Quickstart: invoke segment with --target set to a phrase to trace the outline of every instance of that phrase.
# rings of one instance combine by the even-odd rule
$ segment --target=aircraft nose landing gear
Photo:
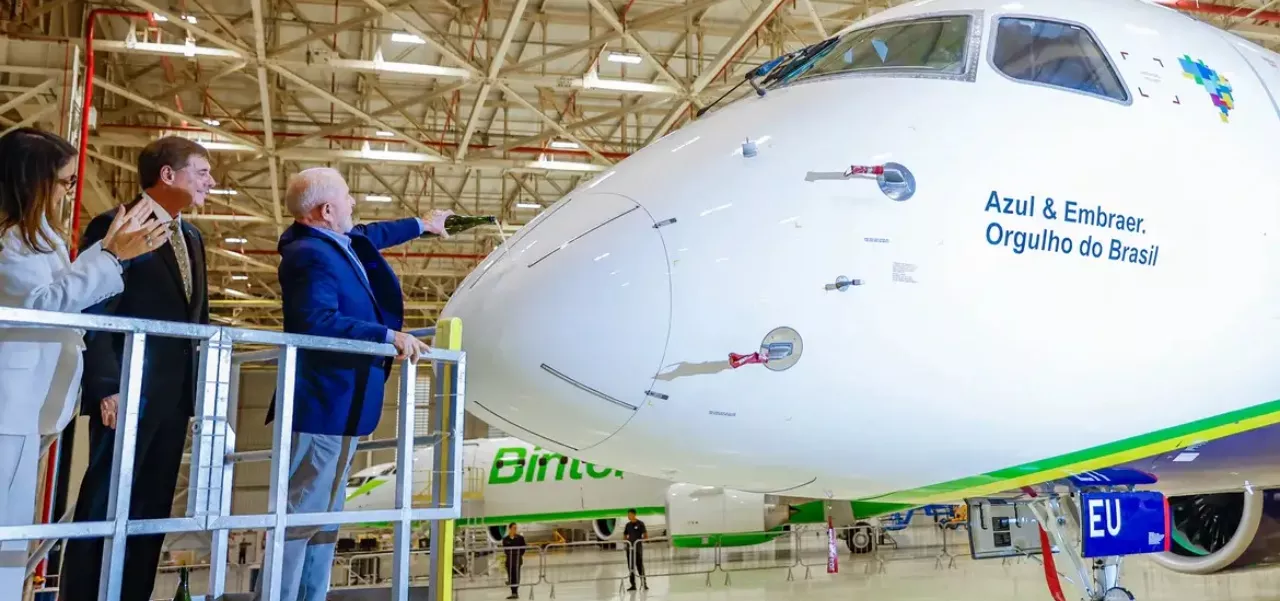
[[[1073,476],[1065,480],[1047,483],[1035,489],[1024,487],[1022,497],[968,499],[971,548],[974,559],[1041,555],[1049,591],[1055,601],[1066,601],[1054,559],[1055,552],[1067,558],[1071,566],[1069,580],[1078,588],[1085,601],[1135,601],[1135,597],[1119,583],[1124,556],[1168,551],[1169,542],[1169,510],[1167,501],[1160,492],[1135,492],[1136,486],[1155,484],[1154,476],[1133,470],[1114,468]]]
[[[1117,587],[1108,590],[1104,596],[1103,601],[1135,601],[1135,597],[1126,589]]]

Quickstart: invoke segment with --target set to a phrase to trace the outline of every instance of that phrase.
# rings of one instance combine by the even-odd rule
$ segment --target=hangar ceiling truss
[[[897,2],[849,0],[139,0],[95,3],[67,0],[16,0],[0,10],[0,127],[32,125],[63,132],[74,126],[77,102],[68,91],[74,77],[83,82],[83,41],[88,11],[102,9],[149,13],[152,19],[98,15],[93,36],[97,65],[82,219],[136,195],[135,153],[150,140],[169,133],[195,138],[211,149],[218,187],[203,209],[190,217],[207,237],[212,311],[217,322],[278,329],[281,320],[275,249],[278,234],[290,221],[281,199],[288,176],[307,167],[328,165],[344,172],[364,220],[390,219],[447,207],[459,213],[499,215],[502,227],[475,230],[449,240],[417,241],[386,253],[402,279],[410,326],[428,325],[462,278],[507,235],[585,180],[693,118],[695,112],[740,82],[746,72],[771,58],[822,39],[851,22]],[[1276,48],[1280,41],[1278,0],[1231,3],[1181,2],[1198,17]]]

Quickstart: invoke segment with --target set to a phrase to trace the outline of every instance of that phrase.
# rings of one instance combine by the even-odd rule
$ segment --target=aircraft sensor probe
[[[765,336],[758,351],[750,354],[729,353],[729,368],[736,369],[749,364],[760,364],[773,371],[784,371],[794,365],[799,359],[802,352],[802,341],[798,332],[791,328],[785,326],[774,329]]]
[[[884,165],[867,166],[851,165],[849,169],[844,173],[845,177],[851,177],[854,175],[867,175],[880,176],[884,174],[885,170]]]

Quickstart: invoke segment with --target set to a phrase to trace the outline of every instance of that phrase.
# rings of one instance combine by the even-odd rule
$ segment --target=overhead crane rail
[[[430,502],[424,507],[412,507],[415,386],[418,364],[401,364],[396,445],[396,501],[394,509],[286,514],[297,358],[300,349],[391,357],[396,355],[393,345],[237,328],[0,307],[0,328],[51,328],[125,333],[120,395],[107,520],[0,527],[0,540],[34,540],[105,537],[100,598],[112,600],[120,598],[126,535],[208,532],[212,541],[208,599],[224,598],[230,529],[267,530],[262,586],[269,601],[279,600],[286,527],[349,524],[379,521],[395,523],[391,599],[409,600],[409,556],[413,521],[431,521],[431,557],[453,557],[453,524],[462,512],[462,456],[465,355],[460,349],[461,323],[452,319],[437,326],[434,348],[420,356],[436,369],[433,394],[437,409],[430,412],[430,433],[424,441],[435,443],[433,476]],[[162,519],[129,519],[145,348],[151,336],[184,338],[199,341],[196,407],[190,469],[190,485],[185,516]],[[233,378],[233,349],[236,344],[268,345],[279,363],[267,513],[233,516],[231,504],[235,432],[227,416],[237,392],[239,378]],[[432,599],[452,598],[452,568],[450,561],[432,561],[428,585]]]

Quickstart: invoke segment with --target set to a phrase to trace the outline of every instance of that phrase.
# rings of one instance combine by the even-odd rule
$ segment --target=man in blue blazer
[[[286,332],[394,344],[400,359],[416,360],[428,345],[402,331],[404,306],[399,280],[379,251],[415,239],[428,231],[445,237],[444,220],[452,211],[434,211],[428,219],[411,218],[352,227],[355,202],[341,174],[332,168],[311,168],[291,177],[284,200],[295,221],[282,235],[277,246],[282,259],[278,269]],[[364,355],[302,350],[298,352],[287,512],[341,511],[350,467],[358,437],[373,433],[382,412],[384,387],[394,359]],[[281,601],[323,601],[327,592],[338,527],[291,527],[286,533]],[[274,400],[267,421],[274,419]],[[262,599],[261,585],[255,598]]]

